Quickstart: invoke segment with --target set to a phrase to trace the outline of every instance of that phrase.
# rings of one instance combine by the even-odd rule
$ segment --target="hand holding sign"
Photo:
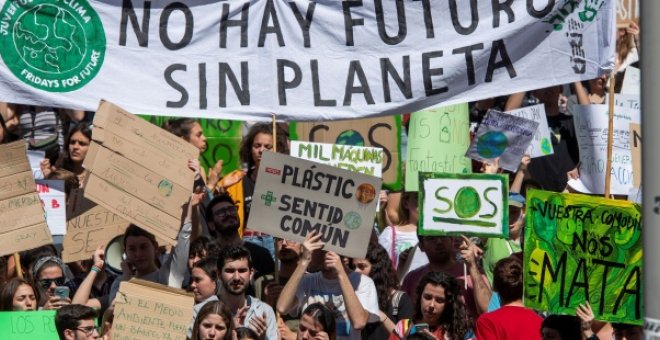
[[[313,251],[321,249],[325,246],[324,242],[320,241],[321,235],[318,231],[314,231],[307,235],[305,240],[302,245],[303,250],[302,257],[302,262],[306,266],[308,266],[312,260],[313,255]]]

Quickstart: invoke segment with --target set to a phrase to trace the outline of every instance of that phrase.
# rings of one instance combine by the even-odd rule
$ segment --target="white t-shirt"
[[[305,274],[300,283],[297,289],[296,294],[298,305],[295,311],[300,315],[308,305],[319,302],[328,307],[336,313],[337,335],[337,340],[357,340],[361,339],[361,332],[353,328],[349,319],[340,286],[339,282],[336,278],[331,280],[324,278],[321,272]],[[379,322],[379,309],[376,289],[372,279],[356,272],[350,272],[348,276],[357,296],[363,307],[369,314],[368,322]]]
[[[417,231],[401,231],[392,226],[388,226],[383,230],[378,239],[379,244],[386,250],[389,255],[395,269],[398,267],[399,263],[398,264],[399,255],[406,250],[415,246],[418,242]],[[395,231],[394,249],[392,249],[392,231]],[[394,250],[394,253],[391,251]]]

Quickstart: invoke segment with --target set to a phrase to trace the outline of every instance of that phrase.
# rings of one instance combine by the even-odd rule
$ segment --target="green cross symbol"
[[[273,192],[271,191],[267,191],[267,194],[262,194],[261,197],[265,202],[266,207],[267,206],[271,206],[271,203],[276,202],[277,200],[275,196],[273,196]]]

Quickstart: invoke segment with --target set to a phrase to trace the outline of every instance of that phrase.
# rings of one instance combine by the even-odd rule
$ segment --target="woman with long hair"
[[[380,245],[376,243],[370,243],[368,247],[366,259],[354,259],[353,262],[356,271],[371,278],[374,282],[376,289],[378,300],[380,321],[375,323],[369,323],[362,331],[362,339],[386,339],[394,329],[396,324],[399,320],[412,318],[414,310],[411,298],[404,292],[400,290],[396,274],[392,266],[386,250]]]
[[[459,284],[453,276],[443,272],[428,272],[421,280],[416,289],[416,298],[415,311],[412,319],[406,319],[399,321],[389,339],[394,340],[404,339],[411,334],[413,329],[421,329],[413,326],[423,324],[429,327],[420,331],[425,334],[431,339],[463,340],[471,331],[471,322],[468,318],[464,303],[462,302]]]
[[[334,313],[327,307],[321,303],[315,303],[308,306],[302,313],[298,330],[297,337],[298,340],[336,340],[336,322]]]
[[[418,214],[418,196],[416,192],[404,192],[401,196],[398,211],[399,224],[385,227],[378,239],[378,243],[386,250],[393,267],[396,270],[399,265],[399,255],[406,250],[415,246],[418,242],[417,234]]]
[[[24,279],[16,277],[10,280],[5,284],[0,292],[0,311],[35,311],[38,307],[39,295],[39,291],[36,286]]]
[[[42,159],[40,166],[45,178],[49,178],[50,174],[57,169],[62,169],[67,170],[75,174],[81,187],[84,185],[84,180],[87,172],[82,166],[87,154],[92,139],[92,132],[90,126],[84,123],[80,123],[72,128],[69,132],[65,141],[65,147],[62,156],[53,167],[48,158]]]
[[[207,304],[201,309],[193,325],[192,336],[189,340],[231,340],[234,329],[233,321],[231,313],[227,306],[222,301],[215,301]]]

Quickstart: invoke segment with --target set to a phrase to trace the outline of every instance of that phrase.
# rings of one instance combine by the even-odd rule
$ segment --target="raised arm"
[[[82,282],[78,288],[73,298],[72,304],[82,304],[97,309],[101,309],[101,302],[95,298],[90,298],[91,293],[96,277],[104,267],[104,245],[100,245],[93,254],[93,265],[85,279]]]
[[[308,234],[302,245],[303,249],[301,258],[294,272],[282,290],[276,305],[277,312],[284,315],[289,313],[294,307],[298,305],[296,294],[297,289],[312,259],[312,255],[314,251],[323,248],[324,242],[320,241],[321,233],[313,232]]]

